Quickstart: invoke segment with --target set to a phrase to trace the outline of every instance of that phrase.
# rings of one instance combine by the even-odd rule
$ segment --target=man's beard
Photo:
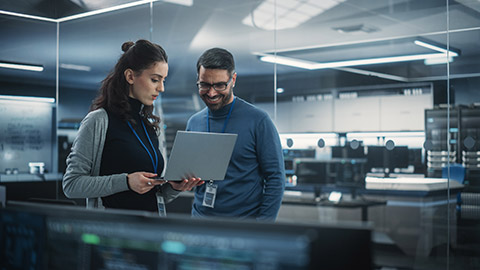
[[[218,93],[214,96],[220,96],[221,100],[221,102],[214,104],[209,103],[208,101],[209,99],[207,93],[201,95],[201,97],[204,102],[210,110],[214,111],[222,108],[228,104],[231,99],[231,98],[233,94],[233,90],[231,86],[229,89],[222,92],[216,92]]]

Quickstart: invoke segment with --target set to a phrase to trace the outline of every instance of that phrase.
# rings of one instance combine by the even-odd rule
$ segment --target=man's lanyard
[[[148,154],[149,155],[152,162],[152,164],[154,167],[154,173],[157,173],[158,161],[158,157],[152,142],[149,136],[145,126],[142,120],[141,121],[142,125],[148,140],[151,146],[155,156],[155,162],[154,162],[152,154],[150,152],[142,141],[139,137],[135,130],[133,128],[131,124],[127,120],[127,123],[130,128]]]
[[[227,116],[225,120],[223,128],[221,133],[225,133],[226,127],[232,112],[236,99],[236,97],[234,97],[234,99],[232,103],[231,107]],[[206,118],[207,124],[207,132],[210,132],[209,117],[209,109],[207,109],[207,120]]]

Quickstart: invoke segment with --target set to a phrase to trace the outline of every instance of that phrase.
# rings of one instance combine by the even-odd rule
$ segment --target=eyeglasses
[[[231,78],[226,82],[220,82],[213,84],[211,84],[203,82],[197,82],[197,86],[200,91],[207,91],[211,89],[213,87],[214,90],[217,91],[225,91],[230,83],[232,81],[233,77],[229,77]]]

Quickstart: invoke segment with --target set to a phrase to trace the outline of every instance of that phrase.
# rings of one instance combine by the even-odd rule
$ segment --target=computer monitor
[[[384,166],[384,153],[385,147],[383,146],[368,146],[367,149],[367,165],[369,169],[374,168],[383,168]]]
[[[392,172],[396,168],[408,168],[409,164],[409,151],[407,146],[395,146],[393,149],[389,150],[384,146],[367,146],[367,165],[368,169],[375,168],[389,169],[384,171],[388,172],[386,173]]]
[[[45,263],[45,249],[47,239],[45,217],[41,214],[24,211],[11,211],[4,208],[0,208],[0,269],[47,269]]]
[[[390,156],[390,164],[388,164],[389,168],[393,169],[398,168],[408,168],[409,164],[409,150],[407,146],[395,146],[394,149],[390,150],[387,149],[386,151],[389,152]]]
[[[329,175],[334,175],[335,186],[340,187],[363,188],[365,187],[365,181],[366,171],[365,167],[366,159],[345,159],[335,160],[335,159],[330,162]]]
[[[409,153],[408,155],[409,161],[409,165],[413,166],[414,168],[414,173],[420,174],[424,174],[425,172],[425,165],[423,161],[422,153],[422,149],[420,148],[410,148],[408,149]]]
[[[31,234],[37,236],[44,235],[45,241],[37,241],[38,245],[32,250],[26,250],[22,256],[35,256],[39,265],[28,269],[195,269],[203,270],[214,269],[372,269],[371,236],[371,228],[337,224],[321,226],[296,223],[266,223],[250,221],[236,221],[220,219],[202,219],[179,216],[161,218],[150,213],[126,211],[102,211],[69,206],[45,205],[21,203],[8,206],[0,210],[1,221],[9,220],[10,225],[18,225],[23,222],[30,223],[22,216],[37,215],[41,225]],[[2,226],[2,248],[7,240],[17,246],[30,245],[31,239],[26,240],[21,237],[4,237],[8,232],[9,226]],[[21,259],[22,254],[12,252],[11,256],[17,261]],[[9,266],[2,259],[1,266]]]
[[[327,160],[305,159],[295,159],[294,165],[295,168],[294,173],[297,178],[297,186],[304,186],[318,188],[325,186],[350,187],[357,187],[361,188],[365,186],[365,165],[366,159],[335,159]]]
[[[364,147],[363,145],[359,145],[358,147],[354,149],[348,142],[347,145],[343,146],[331,146],[332,156],[332,158],[342,158],[346,159],[347,158],[352,159],[357,158],[357,159],[361,158],[365,158]]]
[[[321,160],[311,159],[294,159],[294,173],[297,178],[297,185],[312,185],[329,184],[333,184],[333,181],[329,181],[327,174],[327,166],[328,166],[327,162]]]
[[[284,159],[284,164],[285,170],[287,174],[291,172],[293,172],[294,168],[294,160],[292,159]]]

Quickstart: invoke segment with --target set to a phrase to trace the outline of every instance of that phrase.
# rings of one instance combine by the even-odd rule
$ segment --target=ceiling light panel
[[[441,47],[418,40],[416,40],[413,42],[417,45],[427,48],[443,53],[449,53],[451,57],[452,56],[458,56],[458,53],[455,52],[451,50],[449,51],[446,50],[448,49],[441,48]]]
[[[41,72],[44,70],[43,66],[39,65],[21,64],[17,63],[1,62],[0,63],[0,68],[4,68],[21,70],[32,71]]]
[[[426,59],[424,60],[424,64],[427,65],[433,65],[444,64],[448,63],[453,62],[453,57],[445,57],[447,56],[439,58]]]
[[[331,68],[339,68],[377,64],[394,63],[412,61],[424,60],[426,65],[438,64],[452,62],[453,58],[461,54],[460,50],[454,51],[450,47],[447,51],[444,45],[431,42],[416,40],[405,41],[399,43],[394,47],[388,46],[390,42],[377,44],[376,46],[362,46],[356,45],[352,48],[353,45],[344,46],[336,47],[334,52],[329,48],[310,49],[304,50],[285,50],[280,53],[283,55],[272,55],[272,53],[261,53],[257,54],[261,61],[312,70]],[[374,52],[389,51],[389,56],[370,55],[362,53],[363,48]],[[418,46],[424,47],[429,49],[430,53],[423,53],[418,51]],[[357,59],[358,55],[361,55],[365,58]],[[354,54],[349,52],[352,50],[358,52]],[[395,47],[402,50],[394,50]],[[332,56],[338,58],[332,60]]]
[[[262,3],[246,17],[242,21],[242,23],[249,26],[256,27],[266,30],[272,30],[276,29],[278,30],[294,28],[313,18],[345,1],[346,0],[324,0],[320,1],[310,0],[267,0]]]
[[[164,0],[162,1],[176,4],[186,6],[193,6],[193,0]]]
[[[89,72],[91,71],[91,67],[90,66],[80,65],[73,64],[61,63],[59,68],[72,70],[83,71]]]

